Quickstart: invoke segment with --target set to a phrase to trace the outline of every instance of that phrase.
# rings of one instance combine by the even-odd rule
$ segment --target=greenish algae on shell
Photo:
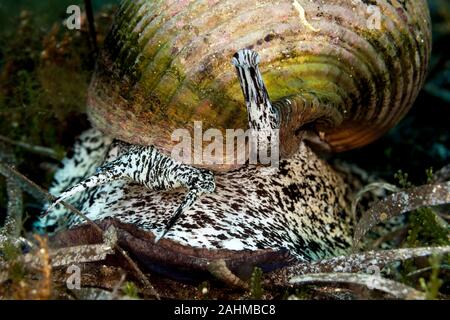
[[[409,109],[423,84],[431,48],[431,37],[429,11],[425,0],[402,1],[398,0],[360,1],[350,0],[295,0],[305,11],[304,20],[292,0],[207,0],[167,0],[161,1],[139,0],[123,0],[99,61],[89,92],[88,111],[92,123],[105,133],[122,140],[137,144],[154,145],[168,155],[177,141],[171,141],[171,135],[176,128],[193,129],[194,120],[202,121],[203,129],[247,129],[247,114],[238,80],[230,61],[235,52],[243,48],[251,48],[260,54],[262,74],[272,101],[281,100],[277,105],[282,115],[281,138],[282,155],[287,156],[296,151],[300,137],[295,135],[310,121],[334,150],[341,151],[365,145],[378,138],[397,123]],[[368,23],[374,8],[381,13],[381,29],[369,29]]]

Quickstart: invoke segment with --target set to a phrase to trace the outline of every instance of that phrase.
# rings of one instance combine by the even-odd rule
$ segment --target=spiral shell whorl
[[[305,11],[306,24],[291,0],[268,1],[209,0],[177,1],[123,0],[113,27],[106,41],[89,93],[89,116],[95,126],[117,138],[133,143],[154,145],[167,154],[176,142],[170,142],[170,135],[175,128],[192,128],[194,120],[203,120],[204,129],[247,128],[247,117],[241,91],[231,61],[233,54],[243,48],[251,48],[261,55],[260,68],[272,101],[281,100],[277,106],[284,108],[290,103],[292,107],[280,111],[285,120],[282,124],[280,135],[294,138],[282,142],[282,148],[293,150],[298,143],[294,134],[312,120],[317,131],[323,131],[326,140],[334,150],[340,151],[362,146],[376,139],[396,124],[410,108],[423,83],[428,63],[431,45],[431,34],[428,8],[425,0],[379,0],[375,1],[337,0],[296,0]],[[381,12],[381,29],[367,28],[369,6],[375,6]],[[309,115],[312,106],[321,112]]]

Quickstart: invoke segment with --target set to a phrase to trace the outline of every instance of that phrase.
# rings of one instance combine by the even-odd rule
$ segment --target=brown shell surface
[[[318,129],[334,151],[341,151],[362,146],[378,138],[395,125],[409,110],[423,84],[431,49],[431,36],[429,11],[425,0],[277,0],[207,0],[123,0],[98,62],[89,92],[88,113],[93,125],[105,133],[130,143],[155,146],[168,155],[178,142],[171,138],[175,129],[187,129],[193,138],[194,121],[202,121],[202,129],[247,129],[247,115],[243,97],[231,58],[238,49],[251,48],[261,55],[260,68],[272,101],[282,100],[287,97],[305,100],[305,106],[315,102],[337,110],[343,119],[337,127]],[[299,129],[306,124],[297,118]],[[287,126],[290,131],[297,126],[291,123]],[[284,137],[295,133],[285,132]]]

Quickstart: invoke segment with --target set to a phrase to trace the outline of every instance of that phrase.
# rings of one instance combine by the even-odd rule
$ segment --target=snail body
[[[351,192],[340,175],[302,143],[299,152],[292,159],[282,160],[276,172],[272,173],[263,167],[245,167],[216,175],[216,191],[202,196],[190,207],[160,242],[154,243],[155,238],[161,234],[172,215],[172,208],[182,201],[184,193],[180,190],[165,192],[149,189],[141,184],[128,180],[120,180],[89,189],[70,201],[95,222],[113,218],[123,224],[128,224],[146,233],[146,247],[159,248],[170,243],[176,243],[176,247],[196,249],[201,252],[223,250],[231,252],[257,252],[261,251],[286,252],[297,260],[310,261],[345,253],[351,246],[351,225],[350,205]],[[120,147],[96,129],[90,129],[82,134],[75,144],[75,152],[64,160],[64,168],[57,172],[51,192],[56,195],[71,186],[96,173],[96,168],[117,158]],[[66,225],[73,229],[84,225],[85,221],[62,207],[52,211],[42,226],[55,224],[59,219],[66,219]],[[74,164],[88,169],[84,171],[73,171]],[[94,156],[86,157],[86,150],[90,150]]]
[[[101,221],[111,218],[140,230],[137,237],[150,247],[145,253],[136,248],[144,257],[189,268],[192,248],[201,260],[217,251],[226,256],[231,252],[238,253],[287,250],[297,260],[314,260],[341,253],[350,247],[352,222],[349,213],[351,193],[340,175],[308,148],[302,139],[312,132],[333,151],[343,151],[362,146],[378,138],[397,123],[410,108],[423,83],[429,59],[431,35],[428,9],[425,0],[398,1],[378,0],[371,6],[381,14],[378,28],[368,28],[366,13],[370,5],[358,0],[266,1],[211,0],[177,1],[123,0],[98,62],[88,94],[88,115],[95,129],[84,134],[77,144],[74,158],[65,159],[65,168],[58,172],[52,192],[60,196],[58,201],[70,196],[91,219]],[[183,165],[170,158],[176,142],[170,138],[175,129],[184,128],[193,133],[194,121],[201,121],[205,130],[211,128],[220,130],[247,128],[263,131],[262,141],[275,130],[279,130],[279,145],[282,161],[269,175],[264,167],[229,162],[208,164],[188,167],[190,179],[195,182],[205,173],[216,172],[215,182],[200,190],[194,185],[183,184],[178,169]],[[174,256],[182,253],[183,258],[167,261],[155,253],[170,242],[175,244]],[[174,170],[155,170],[162,175],[141,175],[151,171],[145,162],[152,151],[153,164],[166,163]],[[69,213],[57,208],[41,221],[40,226],[47,227]],[[183,209],[184,218],[175,222],[172,210],[175,205]],[[181,201],[179,192],[167,186],[187,186],[188,194]],[[68,227],[82,227],[83,221],[70,216]],[[102,174],[111,175],[111,179],[102,180]],[[171,229],[163,224],[169,220]],[[161,233],[167,237],[159,242]],[[226,159],[236,155],[224,154]]]

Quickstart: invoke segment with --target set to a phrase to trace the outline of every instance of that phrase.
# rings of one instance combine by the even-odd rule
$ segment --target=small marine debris
[[[232,272],[228,267],[224,258],[216,261],[209,263],[208,267],[208,271],[215,277],[231,287],[241,288],[246,290],[249,288],[248,284],[243,281]]]
[[[300,19],[300,20],[302,23],[304,25],[309,29],[312,31],[317,32],[321,31],[320,30],[320,29],[315,28],[307,21],[305,11],[301,4],[297,1],[299,0],[293,0],[293,5],[296,11],[298,11]]]
[[[422,292],[398,282],[375,275],[360,273],[319,273],[317,274],[309,274],[292,278],[290,281],[291,284],[296,285],[315,284],[330,285],[334,284],[339,285],[355,285],[364,287],[370,290],[377,290],[388,294],[396,299],[417,300],[423,300],[427,297]]]
[[[286,286],[291,277],[315,273],[336,273],[340,272],[347,273],[354,273],[361,272],[365,273],[371,268],[375,266],[380,270],[390,263],[397,261],[403,261],[414,258],[436,255],[440,255],[450,253],[450,246],[442,246],[438,247],[404,248],[401,249],[381,250],[371,251],[335,257],[314,262],[300,262],[284,268],[272,272],[267,275],[265,279],[273,285],[280,286]]]
[[[408,212],[427,206],[433,206],[442,205],[450,203],[450,182],[445,182],[443,183],[437,183],[413,187],[403,191],[396,193],[377,201],[365,212],[355,228],[354,239],[354,247],[356,248],[363,237],[373,227],[379,223],[404,213]]]

